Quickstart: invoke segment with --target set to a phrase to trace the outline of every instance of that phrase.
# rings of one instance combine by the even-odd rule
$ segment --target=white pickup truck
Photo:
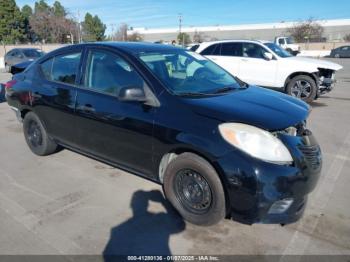
[[[274,42],[275,42],[276,45],[278,45],[290,53],[295,56],[300,53],[300,46],[294,43],[291,37],[287,37],[281,36],[280,37],[276,37]]]
[[[335,82],[335,72],[343,68],[335,63],[323,60],[300,57],[295,57],[279,46],[272,42],[264,41],[236,40],[227,40],[223,41],[208,42],[200,44],[196,51],[205,56],[219,65],[248,84],[261,86],[281,91],[301,99],[307,102],[311,102],[322,94],[326,93],[332,90]]]

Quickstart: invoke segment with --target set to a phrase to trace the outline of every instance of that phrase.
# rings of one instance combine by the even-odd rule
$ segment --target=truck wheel
[[[23,129],[25,138],[28,145],[32,152],[37,155],[41,156],[45,156],[54,153],[58,147],[56,143],[50,139],[42,123],[39,118],[36,114],[32,112],[28,112],[25,116],[23,123]]]
[[[299,75],[295,77],[288,83],[287,88],[287,93],[292,96],[299,98],[306,102],[311,102],[315,99],[317,92],[317,86],[314,80],[310,77],[306,75]]]
[[[224,218],[226,213],[225,196],[223,186],[219,177],[214,168],[204,159],[192,153],[183,153],[170,162],[166,169],[164,176],[164,182],[163,186],[164,192],[167,198],[181,215],[183,218],[191,223],[202,226],[208,226],[216,224]]]
[[[285,50],[290,53],[292,56],[293,54],[293,49],[292,51],[289,47],[288,49]]]

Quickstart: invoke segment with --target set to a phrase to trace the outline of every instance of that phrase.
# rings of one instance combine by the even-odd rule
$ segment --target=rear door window
[[[219,44],[215,44],[213,45],[212,45],[208,47],[201,52],[201,55],[220,55],[220,53],[221,45]]]
[[[69,55],[56,56],[54,59],[52,67],[52,75],[51,73],[52,80],[69,84],[75,84],[76,79],[78,72],[80,61],[81,55],[80,51],[79,53],[67,54]]]
[[[64,55],[56,56],[42,63],[40,67],[44,77],[48,80],[60,82],[68,84],[75,84],[78,73],[80,63],[81,55],[81,51],[76,53],[66,54]]]
[[[242,43],[223,43],[221,49],[221,55],[224,56],[233,56],[238,57],[242,56]]]

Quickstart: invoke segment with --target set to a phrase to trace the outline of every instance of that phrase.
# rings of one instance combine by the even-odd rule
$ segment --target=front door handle
[[[246,59],[242,58],[244,59],[241,59],[241,61],[248,62],[250,60]]]
[[[92,113],[96,112],[95,108],[92,107],[92,105],[88,104],[81,106],[78,107],[78,110],[88,113]]]

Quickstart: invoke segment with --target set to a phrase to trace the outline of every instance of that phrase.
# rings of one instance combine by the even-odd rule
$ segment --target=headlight
[[[277,138],[270,133],[266,131],[253,126],[237,123],[225,123],[218,126],[221,135],[227,142],[254,157],[265,161],[274,163],[281,164],[289,163],[293,161],[292,157],[290,153],[283,143]]]

